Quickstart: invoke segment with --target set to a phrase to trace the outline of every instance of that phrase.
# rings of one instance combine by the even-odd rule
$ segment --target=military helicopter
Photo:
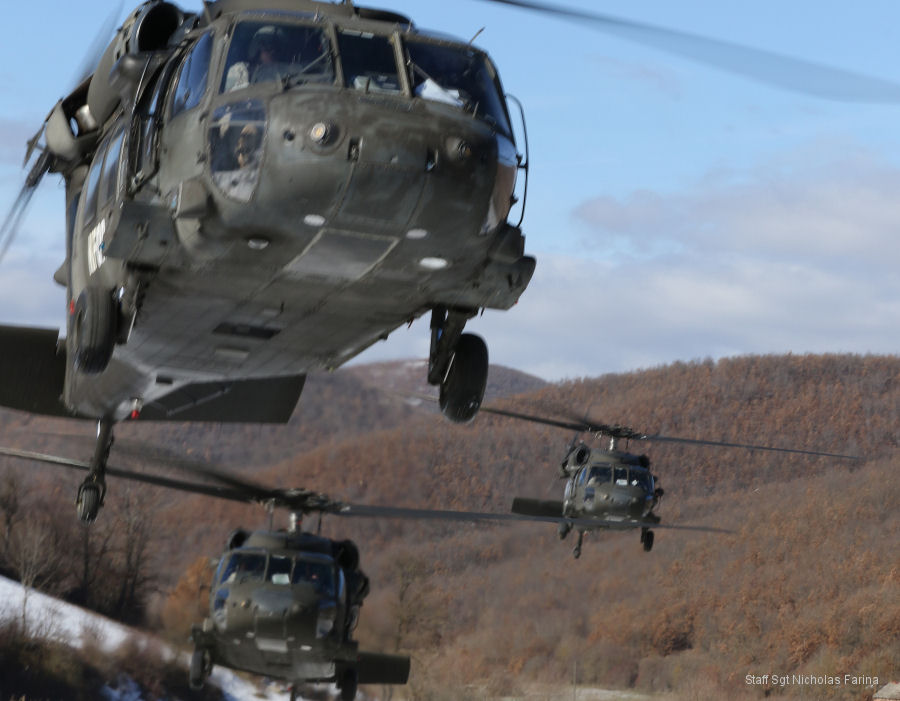
[[[97,437],[89,475],[79,487],[76,502],[79,519],[95,520],[106,494],[105,473],[115,423],[122,420],[286,422],[299,398],[307,372],[338,367],[401,325],[431,312],[428,382],[438,387],[442,412],[453,421],[470,421],[482,403],[488,363],[486,342],[463,330],[468,320],[485,308],[510,309],[528,286],[536,261],[525,253],[521,227],[528,173],[527,140],[520,150],[498,72],[487,54],[470,43],[418,30],[409,18],[390,11],[310,0],[216,0],[191,13],[165,0],[149,0],[132,11],[79,84],[55,104],[26,149],[26,164],[32,163],[18,199],[0,230],[0,257],[8,248],[35,188],[49,172],[65,181],[66,253],[54,279],[66,287],[67,333],[63,344],[56,330],[0,326],[0,405],[36,413],[97,420]],[[861,99],[895,98],[897,86],[731,45],[607,16],[528,2],[492,0],[579,21],[777,84],[787,75],[800,76],[792,88],[820,94],[829,82],[863,86]],[[511,216],[519,170],[525,173],[520,219]]]
[[[528,517],[499,513],[423,509],[346,503],[306,489],[272,489],[220,472],[203,463],[176,458],[158,460],[163,466],[191,472],[214,483],[180,479],[109,466],[108,475],[137,482],[226,500],[264,505],[269,513],[269,529],[258,531],[235,530],[228,539],[211,585],[208,617],[193,626],[191,637],[194,645],[189,674],[190,686],[200,689],[216,664],[293,683],[292,699],[296,698],[298,682],[335,682],[344,701],[355,698],[358,684],[406,684],[411,664],[408,656],[360,651],[353,637],[363,602],[369,592],[369,581],[360,567],[360,552],[354,542],[321,536],[322,516],[414,519],[471,522],[495,522],[560,521],[556,518]],[[0,448],[1,455],[84,471],[91,469],[89,462],[16,449]],[[290,527],[282,531],[273,529],[273,514],[276,507],[290,511]],[[317,533],[301,530],[304,515],[319,514]]]
[[[618,440],[676,443],[712,447],[722,447],[826,457],[857,461],[862,457],[810,450],[646,434],[624,426],[599,423],[588,420],[560,420],[484,405],[480,411],[497,415],[574,431],[576,436],[585,433],[608,441],[608,448],[592,448],[582,441],[572,438],[557,474],[566,482],[563,501],[514,498],[511,513],[529,517],[563,517],[558,526],[559,537],[564,540],[573,529],[579,534],[572,553],[576,559],[581,556],[584,533],[594,530],[621,530],[640,529],[640,541],[645,552],[651,551],[654,543],[654,528],[677,528],[695,530],[721,531],[713,528],[663,524],[655,511],[665,493],[657,477],[652,473],[649,456],[617,450]]]

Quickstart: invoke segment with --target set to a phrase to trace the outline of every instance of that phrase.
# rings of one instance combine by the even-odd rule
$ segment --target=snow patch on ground
[[[174,656],[175,652],[152,637],[92,612],[54,598],[31,589],[27,597],[26,624],[31,635],[80,649],[86,640],[90,640],[106,652],[113,652],[131,638],[135,638],[148,645],[153,644]],[[211,677],[212,683],[220,688],[228,701],[288,701],[290,692],[282,692],[273,685],[263,688],[237,675],[232,671],[216,666]],[[24,589],[18,582],[0,577],[0,621],[21,620]],[[122,679],[115,688],[105,687],[103,693],[106,701],[144,701],[140,687],[130,679]],[[184,667],[187,675],[188,656],[182,654]]]

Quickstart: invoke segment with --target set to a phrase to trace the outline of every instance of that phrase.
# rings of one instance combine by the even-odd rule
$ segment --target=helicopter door
[[[135,190],[156,172],[158,165],[158,130],[164,102],[165,90],[170,72],[164,68],[155,79],[155,84],[145,91],[137,107],[132,125],[130,157],[131,187]]]

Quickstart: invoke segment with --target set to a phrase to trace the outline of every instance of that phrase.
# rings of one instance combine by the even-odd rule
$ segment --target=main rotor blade
[[[802,449],[777,447],[760,445],[686,438],[673,437],[660,435],[643,435],[636,439],[655,442],[680,443],[690,445],[720,447],[797,454],[820,457],[826,457],[857,461],[865,460],[865,457]]]
[[[121,14],[122,0],[118,1],[112,9],[99,29],[77,69],[74,85],[79,85],[93,73],[113,36]]]
[[[22,188],[3,222],[0,226],[0,263],[3,260],[18,232],[22,220],[26,212],[36,188],[26,183]]]
[[[655,523],[636,520],[615,520],[587,518],[572,518],[561,515],[557,517],[506,513],[421,509],[373,505],[345,504],[333,514],[340,516],[379,518],[393,518],[466,522],[520,523],[525,522],[564,523],[583,529],[602,528],[617,530],[625,530],[637,528],[662,528],[731,534],[730,530],[713,527]]]
[[[242,492],[232,489],[210,485],[205,485],[108,466],[106,470],[107,475],[167,488],[223,499],[248,503],[255,501]],[[0,447],[0,455],[88,472],[90,468],[90,462],[58,456],[4,447]]]
[[[891,104],[900,102],[900,84],[891,81],[740,44],[617,17],[610,15],[528,0],[482,0],[488,2],[511,6],[582,23],[586,22],[596,29],[716,68],[784,89],[831,100]]]

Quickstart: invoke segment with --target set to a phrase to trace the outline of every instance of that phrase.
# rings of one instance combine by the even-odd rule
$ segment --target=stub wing
[[[357,669],[359,684],[382,684],[401,685],[407,683],[410,670],[410,658],[406,656],[366,652],[359,652],[358,656]]]
[[[559,518],[563,518],[563,502],[551,500],[537,500],[517,497],[513,500],[511,511],[516,514],[527,516]]]
[[[38,414],[54,416],[72,416],[61,400],[65,376],[66,364],[65,348],[59,342],[59,333],[57,329],[47,329],[12,326],[0,326],[0,406]]]

